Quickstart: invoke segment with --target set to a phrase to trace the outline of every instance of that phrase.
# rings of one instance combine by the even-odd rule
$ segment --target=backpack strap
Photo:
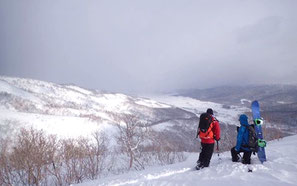
[[[242,126],[245,128],[243,136],[243,139],[247,145],[248,143],[249,142],[245,140],[244,135],[246,132],[247,130],[249,134],[249,132],[248,129],[249,131],[248,126]],[[248,140],[248,139],[247,138],[247,140]]]

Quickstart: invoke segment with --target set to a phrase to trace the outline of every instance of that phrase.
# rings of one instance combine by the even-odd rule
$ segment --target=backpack
[[[255,129],[254,128],[252,125],[250,125],[247,127],[249,134],[248,143],[248,147],[253,151],[257,151],[258,144],[258,140]]]
[[[200,115],[199,125],[198,128],[198,132],[197,136],[200,135],[198,136],[202,139],[209,139],[213,138],[214,135],[212,130],[213,124],[212,125],[213,118],[210,114],[206,113],[204,113]]]

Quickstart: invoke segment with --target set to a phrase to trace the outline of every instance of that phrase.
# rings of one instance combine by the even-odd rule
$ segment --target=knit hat
[[[213,110],[210,108],[208,108],[207,111],[207,113],[213,115]]]

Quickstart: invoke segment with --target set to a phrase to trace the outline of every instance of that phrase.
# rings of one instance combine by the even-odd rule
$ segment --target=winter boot
[[[204,168],[204,165],[202,163],[196,166],[196,170],[200,170]]]
[[[235,148],[232,148],[231,150],[232,162],[238,162],[240,160],[240,156],[238,152],[235,151]]]

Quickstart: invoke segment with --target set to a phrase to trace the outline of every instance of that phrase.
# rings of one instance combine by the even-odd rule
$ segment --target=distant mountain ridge
[[[178,91],[177,95],[186,96],[205,101],[211,101],[227,105],[240,105],[250,107],[251,101],[256,100],[260,101],[263,118],[271,122],[292,127],[296,130],[297,128],[297,85],[250,85],[248,86],[225,86],[213,88],[205,89],[196,89],[184,90]]]
[[[74,85],[61,85],[53,83],[36,80],[19,78],[5,77],[0,77],[0,137],[4,135],[10,135],[10,133],[20,127],[32,127],[45,130],[48,132],[62,136],[69,137],[87,136],[96,130],[105,131],[112,139],[116,130],[117,132],[116,124],[119,124],[119,118],[126,114],[131,115],[157,133],[162,136],[181,151],[198,151],[197,142],[195,139],[200,114],[210,107],[214,109],[216,117],[220,120],[222,131],[222,149],[228,149],[236,135],[235,125],[238,124],[238,115],[249,110],[242,106],[226,105],[232,101],[234,96],[238,97],[239,102],[250,97],[240,97],[240,93],[232,95],[229,90],[225,90],[225,96],[220,97],[219,91],[210,93],[207,98],[206,92],[201,93],[204,97],[199,99],[206,100],[211,96],[213,102],[207,102],[189,98],[189,95],[183,95],[187,97],[164,95],[157,97],[145,98],[117,93],[111,93],[85,89],[79,87]],[[216,102],[215,100],[221,100],[225,105]],[[266,139],[273,139],[275,133]],[[284,99],[277,100],[284,102]]]
[[[224,86],[212,88],[204,89],[198,89],[180,90],[177,94],[179,95],[192,97],[200,100],[207,101],[213,101],[218,103],[227,104],[237,105],[241,104],[241,99],[254,100],[256,99],[260,101],[264,104],[271,105],[279,105],[283,103],[293,103],[297,102],[297,85],[250,85],[248,86]]]
[[[18,78],[0,77],[0,100],[2,108],[25,112],[43,114],[64,116],[89,117],[113,122],[112,117],[118,114],[132,114],[138,116],[136,117],[145,118],[152,122],[158,122],[161,120],[179,118],[190,118],[195,116],[194,114],[169,105],[164,104],[151,100],[143,98],[135,97],[117,93],[102,93],[98,91],[85,89],[72,85],[62,85],[35,80]],[[157,113],[163,111],[161,115]]]
[[[33,128],[41,129],[53,134],[57,134],[58,136],[75,138],[81,136],[88,136],[93,132],[98,130],[108,134],[110,138],[114,138],[114,134],[117,130],[116,126],[124,115],[131,115],[144,124],[159,131],[165,131],[163,135],[168,135],[172,136],[172,140],[178,140],[182,147],[189,149],[195,149],[195,144],[184,145],[192,141],[197,125],[198,117],[193,113],[169,104],[158,102],[151,99],[127,95],[119,93],[110,93],[93,90],[88,90],[72,85],[61,85],[53,83],[30,79],[6,77],[0,77],[0,136],[10,135],[20,127],[28,127],[33,126]],[[173,135],[176,131],[180,131],[181,126],[186,128],[185,133],[189,132],[193,134],[185,136],[183,132]]]

